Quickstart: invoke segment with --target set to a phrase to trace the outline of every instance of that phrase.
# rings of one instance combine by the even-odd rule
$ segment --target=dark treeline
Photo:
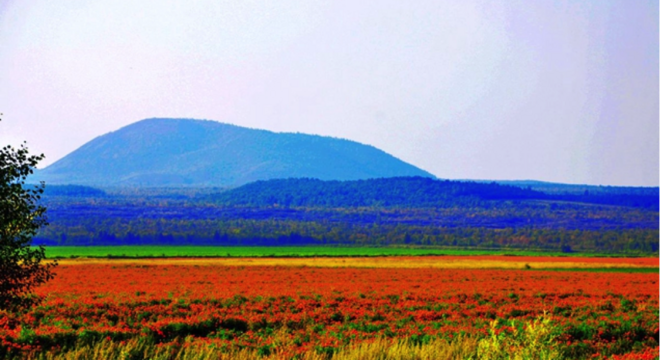
[[[423,178],[393,178],[346,182],[297,179],[265,181],[218,193],[216,189],[196,189],[101,190],[77,186],[49,187],[43,199],[51,225],[39,232],[36,242],[51,245],[117,245],[140,244],[197,245],[367,245],[371,246],[406,245],[533,249],[568,251],[658,253],[658,200],[653,189],[631,188],[635,192],[627,193],[619,188],[600,187],[591,193],[574,191],[548,194],[527,188],[489,183],[442,181]]]
[[[488,200],[501,200],[538,199],[543,198],[544,194],[533,190],[493,183],[464,182],[447,180],[443,181],[420,177],[400,177],[350,181],[324,181],[316,179],[280,179],[254,182],[235,189],[223,192],[210,196],[210,200],[220,204],[233,205],[298,207],[304,206],[349,207],[379,206],[386,207],[432,207],[473,206]]]
[[[231,246],[336,245],[369,246],[412,245],[499,249],[537,249],[568,252],[574,251],[632,253],[654,253],[658,251],[658,229],[581,230],[522,228],[506,228],[500,229],[469,227],[446,228],[403,224],[384,224],[358,225],[344,222],[332,223],[271,220],[189,220],[137,219],[128,221],[116,219],[105,219],[101,225],[84,222],[77,224],[58,224],[47,228],[35,241],[45,245],[215,245]]]
[[[50,202],[48,206],[48,217],[53,226],[57,224],[66,224],[70,225],[83,224],[91,228],[104,228],[106,219],[117,219],[117,221],[129,221],[133,219],[153,219],[166,221],[209,220],[227,221],[240,219],[247,220],[271,220],[328,223],[347,223],[359,226],[368,226],[372,224],[403,224],[420,226],[447,227],[520,228],[525,227],[551,229],[609,230],[624,229],[656,229],[658,224],[657,213],[635,208],[577,204],[562,202],[537,201],[521,203],[513,201],[493,201],[481,207],[413,208],[349,207],[344,208],[308,207],[278,207],[221,206],[210,204],[192,204],[184,202],[152,201],[148,202],[138,201],[119,204],[106,202],[101,199],[91,199],[86,202],[72,202],[68,203]]]
[[[210,200],[218,204],[233,205],[298,207],[303,206],[348,207],[371,206],[394,207],[441,207],[464,206],[483,206],[494,200],[546,200],[576,202],[647,208],[658,211],[659,201],[657,188],[588,187],[581,193],[575,193],[570,185],[565,185],[566,191],[547,193],[524,187],[505,184],[462,181],[438,180],[421,177],[400,177],[350,181],[323,181],[316,179],[280,179],[254,182],[241,187],[210,196]]]
[[[46,197],[69,197],[78,198],[101,197],[106,197],[107,193],[103,190],[87,186],[75,185],[52,185],[46,187],[43,196]]]

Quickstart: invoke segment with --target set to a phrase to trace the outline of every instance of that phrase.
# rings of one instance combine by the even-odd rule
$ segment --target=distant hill
[[[532,190],[513,186],[488,183],[442,180],[437,180],[421,177],[395,177],[388,178],[348,181],[324,181],[316,179],[279,179],[264,181],[259,181],[213,195],[210,197],[214,202],[225,205],[270,206],[290,206],[335,207],[390,206],[411,208],[433,206],[447,207],[473,205],[484,200],[516,200],[545,198],[545,194]]]
[[[555,184],[548,188],[551,192],[544,192],[542,186],[520,186],[528,182],[506,184],[493,182],[440,180],[421,177],[394,177],[351,181],[324,181],[316,179],[278,179],[255,182],[210,196],[210,201],[224,205],[300,207],[356,207],[373,206],[414,208],[423,207],[460,207],[483,206],[485,201],[500,200],[538,200],[554,202],[568,202],[620,206],[658,210],[658,188],[590,187],[578,193],[571,185]],[[564,187],[566,191],[558,191]]]
[[[433,177],[433,175],[374,147],[343,139],[295,133],[277,133],[269,131],[252,129],[211,121],[183,119],[145,119],[94,139],[63,158],[42,170],[36,172],[30,181],[44,181],[48,184],[74,184],[92,186],[135,186],[146,187],[169,186],[235,186],[258,180],[294,177],[307,177],[328,180],[351,180],[400,176],[412,176]]]

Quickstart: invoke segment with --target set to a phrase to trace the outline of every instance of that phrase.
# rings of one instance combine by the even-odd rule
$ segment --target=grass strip
[[[46,246],[46,254],[48,258],[55,259],[83,257],[96,258],[156,258],[179,257],[328,257],[412,256],[436,256],[440,255],[457,256],[497,255],[512,256],[546,256],[569,257],[612,257],[616,256],[635,257],[627,254],[564,253],[505,249],[501,250],[428,248],[420,247],[331,247],[311,246],[291,247],[287,246],[279,247],[245,247],[213,246],[152,246]],[[653,254],[645,254],[649,256]]]

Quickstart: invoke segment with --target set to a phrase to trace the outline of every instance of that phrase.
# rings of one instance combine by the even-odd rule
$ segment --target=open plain
[[[501,352],[503,348],[521,356],[530,351],[548,355],[544,358],[607,358],[644,359],[658,356],[658,258],[591,258],[492,256],[429,256],[423,257],[261,258],[61,259],[55,279],[38,289],[46,302],[21,317],[0,313],[0,347],[3,357],[64,359],[104,357],[179,359],[222,358],[375,359],[384,356],[397,359],[473,358],[508,358],[510,354]]]

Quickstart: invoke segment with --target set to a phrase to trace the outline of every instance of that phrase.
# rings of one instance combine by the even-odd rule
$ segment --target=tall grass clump
[[[513,334],[508,334],[497,329],[497,321],[492,321],[490,324],[489,336],[479,341],[476,354],[476,359],[491,360],[509,359],[514,360],[551,360],[564,358],[558,342],[556,340],[559,334],[555,330],[548,316],[542,316],[524,325],[523,330],[513,324]]]

